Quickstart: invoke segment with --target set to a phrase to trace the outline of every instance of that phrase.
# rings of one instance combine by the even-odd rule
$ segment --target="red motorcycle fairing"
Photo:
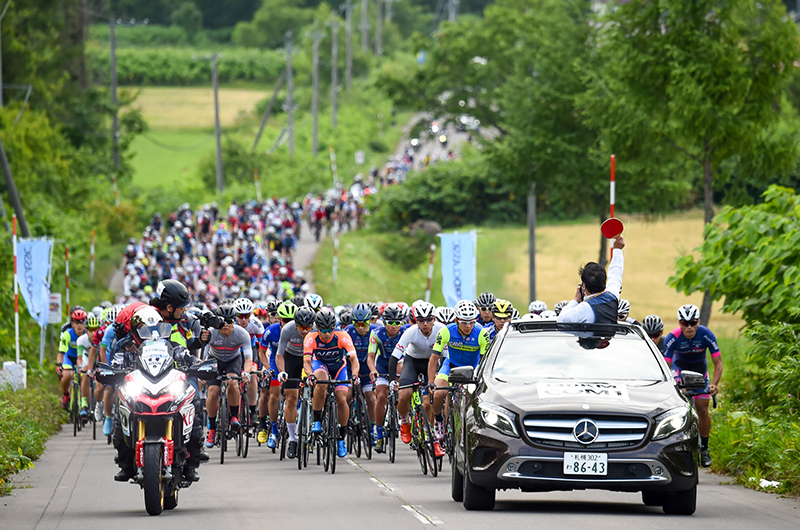
[[[132,409],[137,415],[146,416],[169,415],[173,414],[185,404],[192,402],[195,392],[191,386],[187,386],[185,374],[177,370],[172,370],[157,382],[153,383],[138,370],[126,375],[124,384],[118,386],[118,391],[121,397],[131,405]]]

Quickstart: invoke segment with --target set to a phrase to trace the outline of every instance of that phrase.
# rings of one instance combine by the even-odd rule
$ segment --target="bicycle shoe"
[[[111,417],[107,416],[104,421],[103,428],[103,436],[107,436],[111,435],[112,429],[112,423],[113,421]]]
[[[268,435],[266,430],[260,430],[258,434],[257,439],[258,443],[266,443]]]
[[[232,416],[230,422],[230,427],[232,430],[236,430],[240,429],[241,425],[238,419],[238,417],[234,416]]]
[[[70,399],[68,395],[62,395],[61,402],[62,408],[67,411],[69,407],[69,403]]]
[[[297,442],[295,441],[290,441],[288,445],[287,456],[289,459],[293,459],[297,457]]]
[[[94,415],[96,423],[97,422],[101,422],[104,418],[103,403],[102,401],[98,401],[95,406]]]
[[[375,451],[378,453],[383,453],[384,451],[384,442],[383,438],[379,438],[375,446]]]
[[[434,420],[434,435],[437,440],[442,440],[445,435],[445,425],[443,421]]]
[[[346,443],[344,440],[339,440],[337,443],[337,453],[339,458],[343,458],[347,456],[348,453]]]
[[[436,440],[434,443],[434,452],[436,457],[439,458],[444,456],[445,454],[441,447],[440,443]]]
[[[408,444],[411,442],[411,427],[410,423],[402,423],[400,429],[401,439],[403,443]]]
[[[314,421],[311,428],[311,433],[315,433],[314,434],[323,432],[322,431],[321,421]]]
[[[216,435],[216,429],[212,429],[208,431],[208,433],[207,438],[205,442],[206,447],[210,448],[214,447],[215,443]]]
[[[706,468],[710,467],[711,465],[711,458],[708,449],[705,449],[700,451],[700,463],[701,467]]]
[[[269,448],[273,449],[277,447],[277,438],[274,434],[270,434],[266,442],[268,448]]]

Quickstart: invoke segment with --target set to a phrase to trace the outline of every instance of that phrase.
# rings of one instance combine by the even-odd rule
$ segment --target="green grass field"
[[[623,214],[618,217],[627,223],[630,218],[622,296],[632,302],[631,316],[640,320],[650,313],[660,314],[668,330],[677,325],[675,313],[682,303],[700,304],[703,295],[696,293],[688,297],[667,286],[667,280],[673,274],[675,258],[699,246],[702,238],[702,212],[691,211],[648,222],[641,218]],[[314,274],[317,291],[325,298],[339,303],[372,300],[402,300],[409,302],[424,296],[427,272],[427,261],[415,270],[405,271],[384,259],[378,249],[378,243],[389,236],[366,230],[342,235],[340,242],[338,279],[335,285],[331,280],[332,246],[329,239],[322,245],[314,265]],[[543,225],[537,230],[537,298],[544,300],[551,307],[560,300],[572,298],[579,280],[577,269],[586,262],[598,260],[599,249],[599,226],[595,223]],[[526,312],[528,303],[528,252],[527,227],[511,227],[501,228],[478,228],[477,275],[477,291],[492,291],[499,297],[508,299],[522,312]],[[710,326],[720,336],[735,337],[743,323],[740,317],[720,312],[721,304],[716,303]],[[437,252],[431,302],[442,305],[440,258]]]

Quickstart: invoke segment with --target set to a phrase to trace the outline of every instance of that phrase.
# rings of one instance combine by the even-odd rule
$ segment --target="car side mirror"
[[[217,378],[218,374],[217,360],[208,360],[190,367],[186,372],[188,376],[194,377],[199,380],[209,381]]]
[[[451,368],[449,378],[449,382],[453,383],[464,384],[469,384],[475,382],[473,378],[474,368],[473,366],[460,366],[462,367]]]
[[[98,382],[104,385],[116,385],[128,374],[128,370],[118,370],[105,363],[97,363],[95,371],[95,377]]]
[[[681,382],[678,386],[682,389],[687,390],[703,390],[706,386],[705,378],[701,373],[685,370],[680,373],[681,378]]]

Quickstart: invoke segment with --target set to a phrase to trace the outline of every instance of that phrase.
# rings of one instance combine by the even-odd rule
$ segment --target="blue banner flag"
[[[476,264],[475,257],[477,233],[473,231],[464,233],[440,234],[441,244],[442,292],[448,307],[454,307],[458,301],[464,299],[473,301],[476,297]]]
[[[48,279],[49,275],[52,241],[45,239],[20,239],[17,244],[17,273],[19,289],[28,308],[30,315],[43,327],[47,324],[49,312],[49,302],[50,288]]]

